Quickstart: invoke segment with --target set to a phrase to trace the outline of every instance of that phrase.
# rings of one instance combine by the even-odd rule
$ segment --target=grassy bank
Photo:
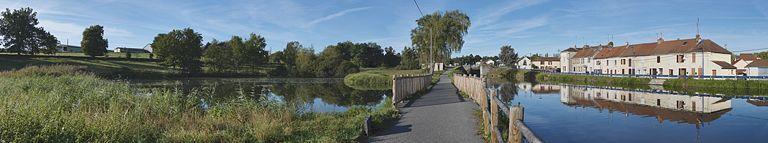
[[[539,73],[535,75],[535,81],[540,82],[559,83],[563,83],[581,85],[606,86],[620,87],[635,88],[650,88],[646,85],[650,82],[650,79],[644,78],[618,77],[603,77],[599,76],[577,75],[551,74],[546,73]],[[525,75],[528,76],[529,77],[532,75]]]
[[[405,70],[383,69],[377,69],[373,70],[369,70],[357,73],[347,75],[344,79],[344,82],[346,85],[359,90],[387,90],[392,88],[392,77],[395,75],[410,75],[421,74],[426,73],[422,70]]]
[[[729,95],[768,95],[768,81],[762,80],[721,80],[699,79],[667,79],[664,84],[664,89],[687,93],[693,93],[697,92],[702,93],[718,94]]]
[[[383,121],[397,116],[397,111],[391,106],[391,100],[374,109],[355,107],[343,113],[312,113],[300,112],[299,106],[266,99],[253,100],[249,99],[234,99],[202,107],[202,101],[195,97],[210,96],[211,91],[200,90],[186,94],[167,90],[146,90],[133,88],[126,83],[101,79],[92,74],[85,72],[84,67],[60,66],[50,67],[31,67],[20,70],[0,73],[0,141],[5,142],[354,142],[360,135],[364,118],[369,115],[373,117],[374,125],[380,125]]]
[[[163,66],[156,62],[147,60],[136,59],[104,58],[91,59],[75,56],[71,56],[74,58],[58,57],[48,57],[42,56],[38,57],[26,56],[0,56],[0,71],[6,71],[24,68],[30,66],[68,65],[83,66],[93,73],[101,77],[123,79],[154,79],[163,78],[186,77],[266,77],[267,73],[276,67],[273,65],[267,65],[230,73],[205,72],[192,75],[184,74],[177,70]]]

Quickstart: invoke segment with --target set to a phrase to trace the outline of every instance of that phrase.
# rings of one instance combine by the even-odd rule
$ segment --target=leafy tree
[[[55,50],[55,44],[51,43],[58,43],[55,37],[40,27],[34,27],[39,23],[35,12],[30,8],[22,8],[20,9],[16,9],[12,11],[8,9],[0,13],[2,16],[0,19],[0,34],[3,38],[0,42],[4,44],[2,45],[7,48],[4,52],[10,52],[20,54],[34,54],[40,52],[40,47],[51,48],[52,44]],[[44,49],[48,53],[54,53],[49,49]]]
[[[413,46],[417,50],[422,63],[428,63],[448,60],[450,57],[452,52],[457,52],[461,50],[464,42],[463,36],[466,35],[471,24],[468,16],[462,12],[456,10],[443,13],[439,11],[422,17],[416,21],[418,26],[411,31],[411,38]],[[429,60],[433,58],[433,62]]]
[[[317,58],[314,52],[314,49],[310,48],[299,48],[298,52],[295,58],[296,59],[295,64],[295,71],[297,72],[293,72],[298,76],[306,77],[308,76],[312,76],[316,66],[317,61],[316,60]]]
[[[755,53],[756,56],[762,59],[767,60],[768,60],[768,51],[764,51],[764,52]]]
[[[42,48],[41,51],[45,54],[54,54],[58,51],[57,48],[59,42],[56,37],[46,31],[44,31],[41,27],[38,32],[39,34],[37,35],[40,43],[39,44],[41,45],[38,45]]]
[[[200,64],[201,66],[200,58],[202,54],[202,36],[190,28],[186,28],[181,30],[172,30],[171,32],[157,35],[151,45],[153,47],[153,51],[161,61],[161,64],[168,66],[181,68],[185,72],[196,72],[200,70]]]
[[[285,49],[283,51],[283,59],[281,59],[285,64],[291,66],[295,66],[295,59],[299,49],[303,47],[302,46],[299,42],[295,41],[292,41],[287,44]]]
[[[226,43],[229,48],[231,48],[231,55],[225,58],[231,58],[234,65],[234,69],[240,67],[246,63],[244,59],[248,56],[245,50],[245,45],[242,38],[238,36],[232,36],[232,38],[228,41]]]
[[[214,40],[209,43],[205,45],[205,51],[203,54],[202,61],[211,71],[218,72],[222,72],[231,71],[236,66],[234,65],[233,50],[226,43],[222,43],[214,39]]]
[[[401,58],[399,66],[396,68],[401,69],[419,69],[419,56],[414,48],[405,47],[401,53]]]
[[[381,66],[390,68],[394,67],[398,65],[400,61],[400,57],[396,53],[392,47],[387,47],[386,49],[385,47],[385,52]]]
[[[104,56],[106,52],[106,50],[108,43],[107,39],[103,39],[103,32],[104,34],[103,26],[98,25],[94,25],[85,29],[83,33],[83,38],[81,42],[81,44],[82,50],[85,55],[89,55],[91,57],[100,56]]]
[[[267,55],[268,57],[268,53],[265,49],[267,45],[264,37],[251,33],[248,39],[248,40],[245,41],[243,49],[239,50],[240,54],[238,59],[242,62],[242,65],[245,65],[253,67],[259,66],[263,64],[268,60]]]
[[[383,53],[383,49],[378,44],[374,43],[357,43],[359,44],[354,44],[354,46],[350,49],[351,51],[352,58],[353,56],[352,63],[353,63],[361,67],[375,67],[380,66],[382,57],[384,56]],[[342,51],[346,56],[346,51]]]
[[[345,46],[327,46],[318,58],[318,62],[317,67],[315,72],[316,76],[321,77],[341,77],[345,75],[359,71],[359,66],[345,59],[349,57],[349,56],[345,54],[347,49]]]
[[[508,67],[515,67],[515,65],[518,59],[518,55],[513,48],[509,45],[506,45],[501,47],[501,51],[498,57],[503,64]]]

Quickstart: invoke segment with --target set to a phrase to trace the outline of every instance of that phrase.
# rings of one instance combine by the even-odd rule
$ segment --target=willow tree
[[[463,35],[466,35],[471,24],[468,16],[464,13],[457,10],[442,12],[436,12],[422,17],[416,20],[418,26],[411,31],[411,36],[412,44],[420,56],[420,62],[429,64],[430,66],[437,61],[446,61],[450,59],[451,53],[458,52],[461,50],[464,43]]]

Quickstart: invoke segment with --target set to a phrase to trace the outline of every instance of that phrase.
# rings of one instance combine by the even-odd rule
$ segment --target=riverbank
[[[732,80],[728,79],[724,80],[700,79],[664,79],[665,81],[662,87],[666,90],[692,94],[703,93],[725,95],[759,95],[768,93],[768,81],[764,80]],[[545,73],[529,73],[532,71],[524,71],[523,74],[528,76],[525,78],[531,78],[530,75],[535,75],[533,82],[558,83],[563,83],[579,85],[606,86],[639,89],[650,89],[649,82],[652,80],[648,78],[622,77],[611,77],[580,75],[572,75]]]
[[[212,92],[202,89],[187,93],[183,93],[171,90],[150,90],[134,88],[123,82],[106,80],[88,72],[87,67],[65,66],[52,66],[48,67],[29,67],[15,71],[0,72],[0,136],[0,140],[15,142],[130,142],[136,141],[151,142],[354,142],[361,134],[365,117],[372,116],[374,126],[378,126],[385,120],[397,117],[397,112],[388,99],[376,108],[353,107],[345,112],[335,113],[322,113],[300,112],[300,107],[266,98],[239,98],[210,104],[193,97],[206,96]]]
[[[427,72],[424,70],[406,70],[384,69],[374,69],[347,75],[344,79],[344,83],[348,86],[352,87],[359,90],[388,90],[392,88],[392,77],[395,75],[411,75],[424,74]],[[439,75],[443,72],[439,71],[434,74],[432,79],[434,84],[439,79]]]

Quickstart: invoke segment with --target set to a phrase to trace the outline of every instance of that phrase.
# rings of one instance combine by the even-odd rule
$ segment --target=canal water
[[[768,132],[768,101],[765,97],[737,96],[689,95],[660,90],[628,90],[611,87],[597,87],[564,85],[520,83],[516,84],[505,83],[492,86],[501,94],[502,100],[509,101],[509,104],[522,104],[525,108],[524,122],[541,138],[547,142],[608,142],[612,143],[653,142],[668,142],[672,143],[695,142],[767,142]]]
[[[362,107],[374,107],[382,103],[384,98],[391,94],[391,91],[370,91],[356,90],[345,85],[342,79],[308,78],[263,79],[241,78],[198,78],[194,79],[158,80],[150,80],[130,81],[132,85],[146,89],[159,90],[164,90],[168,89],[188,93],[194,91],[201,91],[205,94],[197,94],[198,98],[202,101],[201,107],[206,108],[212,105],[224,103],[234,100],[262,100],[266,99],[290,104],[300,106],[302,111],[309,112],[341,112],[345,111],[351,107],[361,106]]]

